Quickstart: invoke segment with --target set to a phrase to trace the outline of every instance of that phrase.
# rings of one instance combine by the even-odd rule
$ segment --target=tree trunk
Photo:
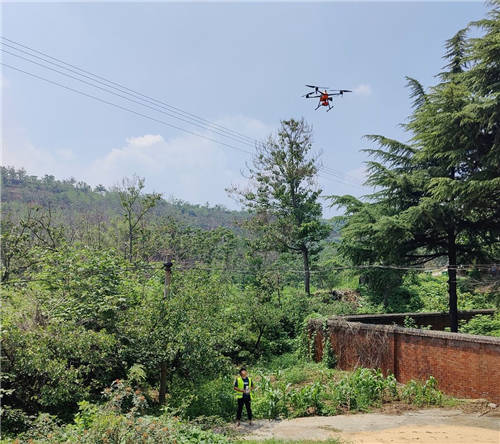
[[[310,295],[310,279],[309,258],[309,253],[307,248],[303,247],[302,251],[303,255],[304,267],[304,281],[305,291],[309,297]]]
[[[257,340],[254,346],[254,353],[256,353],[260,345],[260,343],[262,336],[264,332],[264,328],[260,329],[259,330],[259,335]]]
[[[456,278],[457,272],[456,268],[457,264],[456,239],[454,229],[450,229],[448,232],[448,277],[449,305],[450,326],[451,332],[458,332],[458,321],[457,298],[457,285]]]
[[[159,402],[162,406],[165,402],[166,391],[167,373],[167,363],[162,361],[161,366],[160,381],[159,398]]]
[[[129,227],[129,261],[132,262],[133,240],[133,232],[131,227]]]

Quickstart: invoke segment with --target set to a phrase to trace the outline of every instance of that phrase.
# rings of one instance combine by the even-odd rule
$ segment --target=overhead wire
[[[173,128],[204,139],[248,154],[253,154],[249,151],[235,146],[192,131],[172,124],[145,114],[138,112],[134,110],[117,104],[93,95],[57,82],[8,64],[1,62],[1,65],[54,85],[76,93],[125,111]]]
[[[184,122],[215,133],[223,137],[229,138],[234,142],[240,143],[250,147],[255,147],[259,142],[255,139],[221,125],[215,124],[205,119],[129,88],[123,85],[69,63],[38,50],[0,35],[0,38],[20,47],[13,46],[4,42],[0,42],[4,46],[78,75],[91,81],[87,81],[17,54],[2,49],[3,52],[47,69],[121,98]],[[341,172],[336,171],[331,168],[322,166],[320,170],[319,177],[345,185],[363,189],[360,185],[346,179]],[[169,126],[207,139],[207,137],[164,122],[161,122]],[[38,76],[37,78],[47,81],[75,92],[79,91]],[[90,97],[113,106],[120,106],[91,95],[85,94]],[[114,90],[146,102],[146,104],[109,90]],[[249,151],[233,146],[231,147],[252,155]],[[21,72],[36,77],[36,75],[17,68]],[[144,117],[154,119],[131,110],[126,109]],[[219,142],[208,137],[208,140]],[[230,145],[221,142],[225,147]],[[27,48],[30,52],[19,48]],[[45,58],[35,55],[42,54]],[[15,69],[11,65],[4,65]],[[54,60],[60,63],[50,61]],[[90,82],[96,82],[98,85]]]
[[[426,267],[369,264],[371,265],[353,265],[333,267],[326,267],[322,270],[310,270],[309,274],[316,274],[335,271],[376,269],[391,269],[405,271],[415,271],[423,273],[438,272],[444,272],[450,270],[465,271],[476,270],[490,270],[499,264],[461,264],[454,266]],[[239,274],[255,274],[258,270],[247,268],[217,267],[197,265],[189,266],[174,263],[172,270],[183,271],[196,270],[205,271],[209,271]],[[126,267],[122,271],[155,270],[159,271],[164,269],[162,264],[153,265],[146,264],[136,266]],[[280,267],[269,268],[264,271],[268,272],[291,273],[303,274],[304,270]],[[48,279],[11,279],[1,284],[5,285],[12,283],[33,282],[44,282]]]
[[[230,135],[215,129],[209,128],[201,124],[176,116],[173,114],[158,108],[158,107],[149,105],[130,98],[121,94],[115,92],[104,87],[99,86],[87,81],[50,67],[43,64],[3,49],[2,52],[24,60],[67,77],[78,81],[82,83],[93,87],[105,92],[119,97],[157,112],[187,123],[215,133],[224,137],[230,138],[231,140],[248,146],[253,147],[251,143],[240,140]]]
[[[59,62],[59,64],[43,59],[45,61],[59,67],[78,74],[84,77],[91,78],[98,83],[105,84],[102,81],[106,82],[108,87],[115,89],[145,101],[150,101],[158,105],[166,108],[180,115],[185,116],[203,123],[206,125],[214,127],[240,137],[250,142],[254,143],[258,141],[242,133],[213,122],[169,104],[164,101],[160,100],[154,98],[127,87],[121,84],[86,70],[28,46],[2,36],[0,38],[13,44],[26,49],[34,53],[42,55],[52,60]],[[0,41],[1,44],[34,57],[41,59],[40,57]],[[74,69],[67,68],[68,66]],[[85,74],[87,75],[80,74],[80,72]],[[61,66],[60,64],[66,65]]]

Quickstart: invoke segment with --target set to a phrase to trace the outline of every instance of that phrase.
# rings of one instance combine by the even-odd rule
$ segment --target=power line
[[[2,62],[2,65],[9,68],[54,85],[76,93],[93,99],[106,104],[131,113],[156,122],[176,129],[198,137],[200,137],[215,143],[252,155],[253,153],[244,149],[217,140],[212,138],[186,129],[136,111],[131,109],[106,100],[71,87],[62,84],[46,78]]]
[[[329,172],[332,174],[337,175],[343,178],[347,179],[351,179],[356,183],[362,186],[362,182],[356,177],[348,173],[344,173],[331,167],[323,166],[324,170]]]
[[[134,103],[206,130],[212,131],[221,136],[226,137],[250,147],[255,146],[247,141],[252,141],[257,144],[257,140],[209,121],[153,98],[145,95],[105,78],[56,58],[30,47],[1,36],[1,38],[14,44],[76,69],[71,69],[3,42],[0,43],[5,46],[52,65],[64,69],[77,75],[92,80],[90,82],[58,70],[38,62],[3,49],[5,53],[24,60],[98,89]],[[102,102],[180,130],[247,153],[252,154],[248,151],[182,128],[154,118],[97,97],[69,87],[9,65],[3,65],[69,90],[86,96]],[[321,167],[319,177],[345,185],[363,189],[359,184],[346,180],[341,173],[327,167]],[[145,102],[143,103],[112,91],[108,88],[116,90]],[[180,116],[164,111],[164,109],[174,110]],[[196,120],[182,117],[183,113],[186,116],[193,116]],[[105,87],[99,86],[91,82],[97,82]],[[90,76],[82,74],[78,71],[90,74]],[[105,83],[97,79],[103,79]],[[215,127],[210,129],[209,125]],[[207,123],[197,123],[202,121]],[[120,86],[118,88],[112,85]]]
[[[120,94],[114,92],[106,88],[104,88],[71,75],[37,62],[24,57],[2,49],[4,53],[14,56],[47,69],[58,73],[62,75],[73,79],[101,90],[129,101],[143,106],[150,109],[185,122],[189,124],[194,125],[206,130],[212,131],[224,137],[228,137],[237,142],[253,147],[253,145],[247,142],[243,142],[237,139],[232,136],[219,131],[215,129],[212,129],[202,125],[174,115],[157,108],[140,102]]]
[[[43,56],[67,66],[62,66],[36,56],[25,51],[2,42],[2,44],[16,50],[45,61],[59,67],[75,73],[81,76],[89,78],[90,77],[86,76],[66,67],[68,66],[76,70],[94,77],[93,81],[103,84],[103,82],[94,79],[99,79],[110,84],[111,85],[105,85],[111,88],[141,99],[145,101],[150,101],[154,102],[159,106],[165,107],[176,113],[199,121],[229,133],[232,133],[252,143],[258,142],[257,140],[239,132],[215,123],[162,101],[146,95],[125,86],[121,84],[71,64],[28,46],[17,42],[2,36],[0,38],[20,47],[27,49],[32,52],[43,55]]]
[[[319,169],[322,173],[317,175],[321,177],[332,180],[339,183],[350,186],[355,187],[359,189],[364,189],[361,185],[345,180],[337,175],[331,173],[323,168],[319,168]]]
[[[432,268],[412,266],[414,267],[391,265],[375,265],[356,265],[333,267],[326,267],[322,270],[310,270],[310,274],[317,274],[326,272],[352,270],[381,269],[392,269],[404,271],[433,272],[453,270],[467,271],[473,269],[488,270],[497,264],[462,264],[454,266],[446,266]],[[179,271],[199,270],[204,271],[210,271],[239,274],[256,274],[258,270],[246,268],[218,267],[194,265],[195,266],[178,265],[173,268]],[[125,267],[123,271],[135,271],[148,269],[161,271],[164,265],[153,265],[145,264],[137,267]],[[270,268],[264,271],[270,272],[289,273],[303,274],[305,270],[280,267],[282,268]],[[10,279],[2,284],[29,282],[43,282],[48,279]]]

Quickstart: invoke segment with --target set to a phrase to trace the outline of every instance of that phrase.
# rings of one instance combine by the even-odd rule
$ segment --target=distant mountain
[[[46,175],[40,178],[29,174],[23,169],[1,166],[1,199],[4,211],[9,209],[18,211],[30,204],[57,209],[74,213],[93,211],[101,211],[110,215],[118,214],[121,208],[118,193],[99,185],[93,188],[84,182],[73,179],[57,180],[53,175]],[[236,228],[236,223],[243,220],[247,217],[247,213],[240,211],[232,211],[220,205],[211,206],[191,204],[181,200],[168,200],[162,199],[152,213],[159,217],[172,217],[179,221],[189,225],[206,229],[210,229],[220,226],[231,228]]]

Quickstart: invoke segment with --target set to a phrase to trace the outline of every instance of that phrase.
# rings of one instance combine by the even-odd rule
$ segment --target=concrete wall
[[[405,383],[412,379],[425,380],[432,375],[437,379],[439,388],[443,392],[454,396],[466,398],[484,398],[500,404],[500,338],[424,330],[403,328],[398,326],[374,325],[350,322],[340,318],[329,319],[325,327],[321,321],[312,320],[309,325],[310,333],[314,338],[314,358],[321,361],[325,335],[329,339],[338,358],[338,368],[346,370],[353,369],[359,366],[374,368],[381,368],[384,374],[392,373],[399,382]]]

